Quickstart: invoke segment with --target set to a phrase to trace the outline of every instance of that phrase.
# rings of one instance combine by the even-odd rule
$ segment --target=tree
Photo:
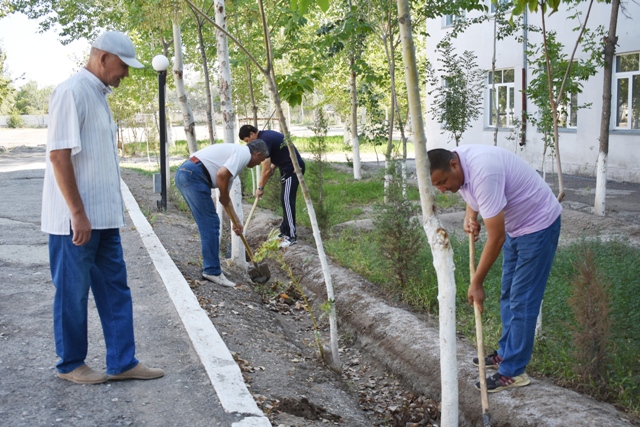
[[[442,399],[441,403],[442,427],[458,427],[458,392],[456,342],[455,299],[456,289],[452,248],[448,236],[435,212],[435,194],[430,178],[430,170],[426,147],[427,143],[420,100],[420,85],[413,36],[409,0],[397,0],[406,83],[412,123],[417,174],[423,220],[423,226],[432,251],[434,265],[438,280],[438,288],[440,339],[441,383]],[[439,0],[428,3],[427,14],[432,17],[440,13],[446,13],[451,10],[468,10],[485,8],[480,2],[475,0],[458,2],[454,1]]]
[[[442,392],[441,411],[442,416],[441,424],[446,427],[458,426],[458,387],[456,357],[455,297],[456,289],[454,270],[453,253],[448,236],[435,213],[435,196],[430,177],[422,110],[420,102],[420,88],[412,32],[411,18],[408,0],[398,0],[398,14],[402,38],[403,56],[410,111],[411,111],[417,174],[423,218],[423,226],[433,253],[433,262],[438,278],[441,370],[441,388]]]
[[[16,92],[11,79],[5,67],[6,53],[2,50],[2,46],[0,44],[0,114],[5,115],[10,113],[14,103]]]
[[[194,16],[194,20],[197,26],[198,42],[204,79],[204,86],[207,102],[205,106],[209,136],[210,145],[215,143],[216,132],[213,108],[213,100],[211,91],[211,87],[209,75],[209,66],[207,56],[207,52],[204,39],[204,20],[196,13],[192,11]],[[201,8],[204,10],[210,10],[214,4],[213,0],[207,7],[207,0],[203,0]]]
[[[562,104],[567,82],[578,46],[584,41],[583,36],[585,32],[594,0],[589,0],[586,16],[581,26],[571,55],[564,70],[564,75],[559,85],[554,85],[552,79],[553,74],[552,65],[552,59],[550,55],[550,46],[548,42],[548,32],[546,26],[545,13],[551,14],[556,12],[562,0],[541,0],[537,1],[523,0],[515,0],[513,14],[516,15],[522,14],[527,7],[532,12],[536,12],[540,9],[541,15],[544,59],[547,78],[547,85],[549,105],[552,119],[553,141],[557,165],[557,169],[559,189],[557,198],[560,202],[565,196],[562,175],[562,167],[559,143],[558,123],[560,118],[559,107]],[[564,0],[569,4],[572,0]]]
[[[435,70],[430,65],[428,69],[428,81],[433,88],[428,94],[433,96],[434,100],[431,110],[434,120],[441,124],[443,131],[449,131],[458,147],[462,135],[479,116],[482,110],[483,82],[484,72],[475,64],[476,57],[474,53],[465,50],[461,56],[457,54],[449,40],[445,38],[438,45],[437,49],[440,54],[441,68]]]
[[[544,46],[529,44],[527,52],[533,71],[533,76],[526,90],[526,94],[538,109],[538,115],[528,115],[528,120],[534,124],[539,132],[543,135],[544,151],[549,147],[555,148],[556,127],[562,122],[568,124],[571,118],[567,116],[569,105],[573,104],[570,113],[575,114],[578,109],[587,108],[590,104],[578,105],[575,96],[582,91],[582,83],[596,73],[596,58],[590,58],[573,61],[573,65],[568,64],[568,56],[563,51],[563,44],[557,40],[556,31],[548,31],[546,37],[546,42]],[[556,98],[558,103],[555,114],[549,101],[549,83],[554,94],[558,93],[558,88],[564,84],[564,89],[562,94]],[[530,27],[529,31],[535,31],[535,28]],[[545,156],[543,152],[543,165]]]
[[[268,84],[284,136],[291,156],[292,162],[302,190],[312,228],[318,254],[324,275],[327,292],[327,301],[330,329],[330,345],[331,357],[327,357],[330,361],[330,366],[337,370],[342,369],[338,349],[337,320],[335,308],[335,301],[332,281],[312,200],[305,180],[295,154],[288,128],[287,121],[282,108],[280,96],[273,66],[273,52],[271,46],[271,36],[262,0],[258,0],[262,25],[264,44],[266,56],[266,65],[262,65],[239,41],[213,20],[206,15],[189,0],[185,0],[193,10],[205,17],[216,29],[223,33],[254,62],[256,68],[260,70]],[[321,347],[320,352],[324,354]]]
[[[15,106],[19,113],[25,115],[44,115],[48,113],[48,104],[49,98],[53,89],[51,86],[39,88],[37,82],[33,81],[29,81],[20,88],[17,93],[15,102]]]
[[[358,128],[358,109],[359,105],[358,94],[358,78],[368,66],[362,57],[367,36],[371,32],[371,28],[365,19],[363,9],[354,0],[346,0],[346,2],[335,2],[334,7],[339,14],[334,20],[321,26],[320,33],[326,37],[323,43],[326,56],[343,55],[346,59],[348,71],[348,80],[350,108],[348,118],[352,153],[354,179],[358,180],[362,178],[360,163],[360,144]]]
[[[620,6],[620,0],[612,0],[611,7],[610,23],[608,33],[604,41],[604,57],[603,96],[599,142],[599,151],[596,169],[596,184],[594,206],[594,214],[601,216],[605,216],[605,206],[607,179],[607,167],[609,147],[609,133],[611,113],[612,85],[612,72],[617,40],[617,23]]]
[[[173,28],[174,52],[174,61],[172,70],[178,98],[183,112],[183,120],[185,135],[187,139],[187,143],[190,155],[195,153],[198,149],[195,131],[195,120],[187,96],[184,83],[182,41],[179,11],[174,9]]]

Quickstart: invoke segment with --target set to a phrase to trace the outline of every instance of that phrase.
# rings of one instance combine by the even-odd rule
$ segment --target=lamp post
[[[158,72],[159,92],[159,124],[160,154],[161,184],[161,199],[158,203],[158,209],[160,210],[166,211],[167,207],[167,175],[166,152],[166,125],[165,102],[166,71],[169,65],[169,61],[165,55],[158,55],[153,58],[152,63],[153,68]]]

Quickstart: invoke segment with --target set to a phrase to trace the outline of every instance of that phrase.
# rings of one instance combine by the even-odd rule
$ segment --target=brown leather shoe
[[[132,379],[147,380],[159,378],[164,376],[164,370],[157,368],[150,368],[146,366],[139,362],[135,367],[129,370],[116,375],[108,375],[108,380],[127,380]]]
[[[104,374],[95,371],[89,367],[85,363],[69,373],[62,373],[58,372],[58,377],[67,380],[71,381],[75,383],[84,384],[96,384],[103,383],[107,381],[107,376]]]

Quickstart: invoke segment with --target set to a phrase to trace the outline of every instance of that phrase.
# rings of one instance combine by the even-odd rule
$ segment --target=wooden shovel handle
[[[258,203],[259,199],[257,196],[256,198],[251,209],[244,226],[244,230],[246,230],[247,229],[255,209]]]
[[[480,380],[481,399],[483,414],[488,414],[489,409],[488,400],[488,396],[486,380],[486,372],[482,320],[482,316],[479,304],[474,301],[474,310],[476,333],[478,360]],[[469,255],[470,279],[472,279],[475,272],[475,238],[473,233],[469,233]]]
[[[241,239],[250,258],[252,262],[252,263],[257,264],[254,258],[253,252],[251,250],[248,243],[245,238],[242,232],[239,236]],[[239,225],[235,217],[230,210],[229,206],[224,206],[225,210],[230,218],[234,226],[234,227],[239,228]]]

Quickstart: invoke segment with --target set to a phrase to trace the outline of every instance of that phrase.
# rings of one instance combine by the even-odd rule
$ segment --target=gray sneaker
[[[235,287],[236,285],[235,283],[229,280],[225,277],[223,273],[222,272],[219,276],[204,274],[203,272],[203,278],[212,282],[219,285],[227,287]]]
[[[526,386],[530,384],[530,379],[526,373],[523,373],[517,376],[512,377],[508,377],[500,374],[496,373],[491,376],[486,378],[487,392],[492,393],[498,392],[503,390],[513,388]],[[477,381],[475,385],[477,389],[480,389],[480,383]]]

